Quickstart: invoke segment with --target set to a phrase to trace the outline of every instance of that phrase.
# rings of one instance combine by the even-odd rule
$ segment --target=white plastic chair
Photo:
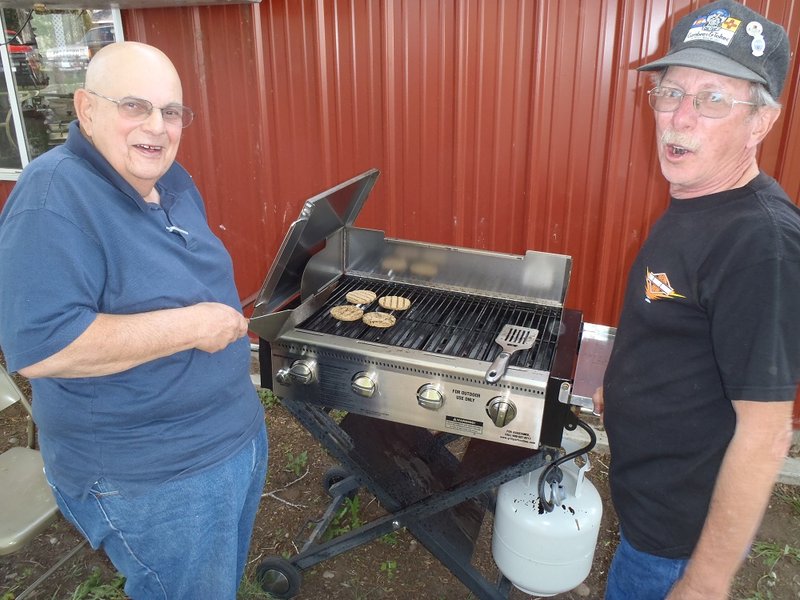
[[[5,368],[0,363],[0,411],[17,403],[21,404],[27,412],[27,445],[13,447],[0,454],[0,556],[12,553],[20,549],[46,528],[55,517],[58,509],[51,490],[45,478],[42,458],[40,452],[35,449],[35,432],[30,405]]]

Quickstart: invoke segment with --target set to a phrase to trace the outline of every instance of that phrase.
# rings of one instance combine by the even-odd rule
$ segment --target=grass
[[[399,535],[397,531],[392,531],[380,537],[381,541],[386,544],[393,547],[399,543]]]
[[[280,399],[273,393],[271,389],[265,388],[258,388],[257,392],[264,408],[268,410],[275,407],[280,405]]]
[[[770,542],[756,542],[753,546],[752,552],[755,557],[763,559],[765,565],[771,570],[776,566],[778,562],[785,558],[794,562],[800,563],[800,549],[787,544],[783,546]]]
[[[800,548],[790,544],[767,541],[757,541],[752,545],[749,555],[753,565],[759,558],[767,571],[757,579],[755,591],[749,592],[747,596],[740,596],[738,600],[783,600],[785,596],[785,581],[780,581],[780,578],[792,577],[794,582],[798,580],[792,575],[798,571],[796,565],[800,565]],[[778,486],[774,493],[773,502],[777,501],[786,505],[790,513],[790,520],[796,522],[800,515],[800,488],[785,486]],[[780,563],[783,567],[778,569]]]
[[[100,569],[95,568],[89,578],[80,584],[72,595],[71,600],[125,600],[127,597],[124,592],[125,577],[117,573],[109,582],[104,582]]]
[[[347,411],[339,409],[332,409],[329,414],[332,419],[338,424],[340,423],[347,414]]]
[[[790,508],[793,516],[800,517],[800,492],[793,490],[785,492],[780,492],[776,493],[777,498],[786,503]]]
[[[0,596],[0,600],[15,600],[15,591],[23,587],[22,583],[31,577],[33,573],[33,569],[30,567],[25,567],[21,573],[14,574],[14,577],[6,577],[6,583],[10,583],[11,587]]]
[[[761,558],[768,570],[758,581],[756,591],[743,600],[781,600],[772,592],[778,581],[778,575],[775,569],[779,562],[788,560],[794,563],[800,563],[800,548],[786,544],[782,545],[771,542],[760,542],[754,542],[751,552],[752,558]]]
[[[393,560],[387,560],[382,563],[380,567],[381,572],[385,572],[387,579],[391,581],[394,577],[396,573],[397,567],[397,562]]]
[[[304,471],[308,464],[308,453],[305,449],[295,457],[291,451],[286,451],[287,459],[287,464],[284,470],[294,473],[298,478]]]
[[[358,496],[351,498],[345,498],[343,506],[333,518],[330,525],[323,536],[323,541],[327,541],[345,533],[356,529],[363,524],[360,512],[360,501]]]
[[[123,591],[125,578],[118,573],[109,581],[105,581],[99,569],[95,568],[90,576],[76,588],[69,600],[124,600],[128,598]],[[244,577],[237,593],[237,600],[267,600],[272,597],[264,591],[257,582]],[[10,591],[0,596],[0,600],[14,600],[15,596]]]
[[[237,592],[237,600],[265,600],[273,597],[264,591],[258,583],[250,579],[245,576],[243,579]]]

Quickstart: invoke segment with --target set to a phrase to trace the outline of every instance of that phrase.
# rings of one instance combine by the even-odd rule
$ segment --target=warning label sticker
[[[445,427],[449,430],[468,433],[473,435],[477,435],[483,433],[483,422],[454,416],[445,416]]]

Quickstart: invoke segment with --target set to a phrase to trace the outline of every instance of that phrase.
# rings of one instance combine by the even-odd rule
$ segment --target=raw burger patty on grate
[[[379,312],[371,312],[363,315],[362,321],[371,327],[386,328],[393,326],[396,321],[395,317],[391,314]]]
[[[331,316],[340,321],[356,321],[362,318],[363,314],[363,310],[356,306],[352,305],[342,305],[340,306],[336,306],[330,309]]]
[[[346,300],[351,303],[356,305],[369,304],[375,301],[376,297],[375,293],[369,290],[354,290],[346,293]]]
[[[411,305],[411,301],[405,297],[397,296],[384,296],[379,298],[378,302],[381,307],[388,310],[398,310],[403,311],[408,309]]]

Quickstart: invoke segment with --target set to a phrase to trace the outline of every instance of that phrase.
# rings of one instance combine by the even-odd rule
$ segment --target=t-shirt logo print
[[[724,9],[717,9],[704,16],[702,16],[695,21],[690,28],[683,42],[698,41],[714,42],[728,46],[733,38],[741,23],[741,20],[731,17],[728,11]]]
[[[645,284],[645,300],[649,303],[654,300],[659,300],[667,298],[685,298],[685,296],[679,294],[671,287],[668,276],[664,273],[654,273],[647,269]]]

